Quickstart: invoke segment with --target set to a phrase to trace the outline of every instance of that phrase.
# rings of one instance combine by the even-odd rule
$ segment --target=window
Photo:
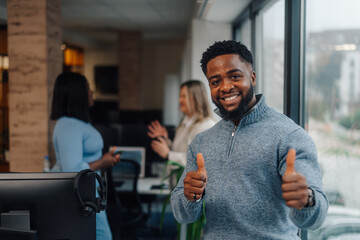
[[[309,231],[309,240],[316,239],[340,239],[351,234],[360,234],[360,148],[360,23],[357,11],[360,7],[360,2],[356,0],[344,0],[340,2],[336,0],[307,0],[306,5],[306,30],[305,53],[305,100],[306,108],[305,117],[307,130],[314,140],[318,150],[319,160],[322,172],[324,190],[327,194],[330,204],[328,216],[324,225],[314,232]]]
[[[247,46],[247,48],[251,50],[252,46],[251,45],[251,21],[248,19],[247,18],[235,31],[235,40],[238,41],[242,42],[243,44]]]
[[[300,122],[310,134],[316,144],[323,180],[323,187],[330,204],[328,216],[323,226],[314,231],[301,231],[301,237],[308,240],[321,239],[358,239],[360,235],[360,169],[360,23],[357,11],[360,7],[360,1],[354,0],[302,0],[300,5],[305,5],[304,59],[299,59],[299,65],[292,66],[301,76],[301,85],[298,96],[286,95],[292,101],[300,101],[300,105],[295,107],[301,116]],[[285,11],[297,1],[289,0],[290,5],[285,6],[285,0],[267,0],[254,3],[250,9],[254,13],[255,34],[251,34],[251,21],[243,21],[241,25],[235,29],[235,40],[256,44],[252,48],[255,54],[255,68],[257,75],[257,92],[265,94],[268,104],[280,112],[284,112],[284,68],[285,64],[284,49],[288,49],[290,42],[285,42],[285,25],[294,23],[285,22]],[[290,30],[299,32],[299,37],[303,34],[302,30],[297,26],[292,25]],[[293,79],[289,79],[293,85],[297,82]],[[303,42],[294,35],[297,41]],[[248,39],[251,35],[257,37]],[[296,99],[299,95],[303,99]]]
[[[257,92],[265,94],[267,104],[280,112],[283,112],[284,76],[284,36],[285,24],[284,20],[285,16],[284,10],[285,10],[284,0],[280,0],[278,1],[273,1],[265,8],[261,10],[256,21],[256,54],[255,58],[256,62],[255,66],[257,75]]]

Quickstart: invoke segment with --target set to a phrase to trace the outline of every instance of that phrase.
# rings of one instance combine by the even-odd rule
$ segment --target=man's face
[[[222,116],[225,119],[237,120],[256,103],[256,100],[253,88],[256,84],[256,76],[250,64],[242,61],[238,55],[234,54],[228,54],[224,55],[221,55],[209,61],[207,65],[207,72],[206,76],[208,80],[212,99],[214,103],[219,109]]]

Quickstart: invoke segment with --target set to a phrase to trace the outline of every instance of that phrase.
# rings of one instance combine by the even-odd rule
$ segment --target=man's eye
[[[240,79],[242,77],[239,75],[234,75],[233,74],[232,79]]]
[[[219,84],[220,82],[220,80],[214,80],[210,83],[214,86],[215,86]]]

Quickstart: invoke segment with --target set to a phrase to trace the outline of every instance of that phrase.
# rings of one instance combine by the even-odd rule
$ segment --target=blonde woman
[[[181,83],[179,100],[180,110],[184,115],[176,131],[173,143],[168,137],[168,133],[165,127],[161,125],[158,121],[151,122],[148,127],[148,136],[154,139],[151,143],[152,149],[161,157],[170,161],[173,161],[185,166],[186,162],[186,155],[188,146],[197,134],[211,127],[215,124],[215,120],[211,116],[210,106],[206,94],[206,89],[203,83],[197,80],[191,80]]]

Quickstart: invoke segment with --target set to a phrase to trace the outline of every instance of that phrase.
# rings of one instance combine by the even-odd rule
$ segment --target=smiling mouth
[[[223,98],[220,98],[226,102],[231,101],[238,97],[240,95],[236,95],[232,96]]]

